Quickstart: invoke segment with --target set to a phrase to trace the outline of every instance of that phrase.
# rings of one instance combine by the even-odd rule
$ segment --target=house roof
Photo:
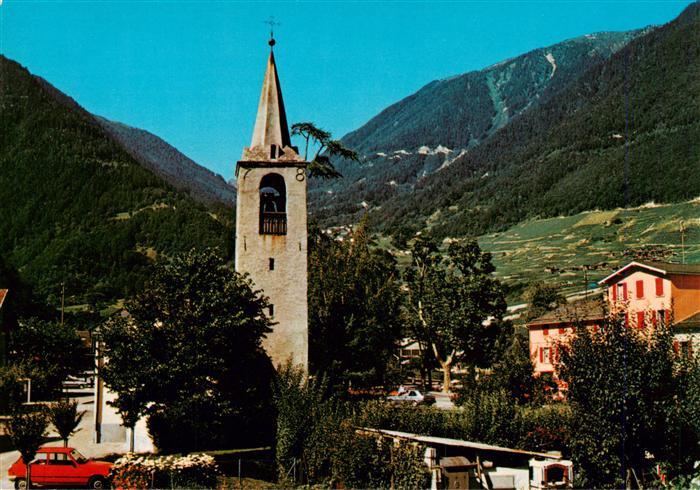
[[[429,444],[446,446],[467,448],[475,450],[489,451],[553,459],[561,460],[562,458],[560,454],[536,452],[499,446],[457,439],[429,436],[391,430],[368,428],[358,428],[358,430],[365,433],[389,436],[396,439],[401,439]]]
[[[601,300],[597,300],[579,301],[565,304],[527,323],[528,327],[567,323],[571,323],[579,321],[592,321],[604,319],[604,309]]]
[[[686,318],[675,325],[674,328],[685,329],[691,329],[700,328],[700,310],[692,316]]]
[[[622,274],[628,270],[636,267],[655,272],[662,275],[673,274],[677,274],[700,275],[700,264],[682,264],[663,262],[639,261],[633,261],[614,272],[600,281],[598,283],[602,285],[612,281],[611,280],[615,277]]]
[[[5,299],[9,291],[8,289],[0,289],[0,308],[2,308]]]

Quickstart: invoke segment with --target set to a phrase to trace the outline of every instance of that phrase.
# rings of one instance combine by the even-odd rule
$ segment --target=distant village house
[[[601,325],[607,311],[624,313],[626,325],[635,328],[640,328],[673,322],[674,349],[682,355],[691,356],[700,346],[700,265],[634,261],[614,272],[599,282],[604,291],[603,298],[566,304],[528,323],[530,351],[537,375],[550,374],[556,379],[557,343],[574,333],[577,327],[595,328]],[[562,382],[558,381],[560,388],[565,388]]]

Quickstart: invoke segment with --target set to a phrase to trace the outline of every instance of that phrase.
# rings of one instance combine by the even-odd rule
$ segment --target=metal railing
[[[287,231],[287,218],[285,212],[262,212],[260,215],[260,234],[277,235],[286,235]]]

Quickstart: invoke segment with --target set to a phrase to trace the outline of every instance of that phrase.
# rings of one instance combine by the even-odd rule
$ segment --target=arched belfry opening
[[[267,235],[286,235],[287,231],[286,200],[286,188],[284,178],[280,175],[276,173],[265,174],[261,180],[259,189],[260,205],[260,234]]]

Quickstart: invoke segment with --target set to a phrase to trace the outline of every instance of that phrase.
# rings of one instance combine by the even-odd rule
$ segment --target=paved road
[[[435,407],[442,409],[451,409],[455,408],[454,403],[450,399],[450,394],[446,394],[440,391],[441,392],[429,392],[434,395],[436,399]]]
[[[94,444],[92,440],[93,410],[93,401],[92,390],[70,390],[71,399],[79,402],[79,409],[86,412],[79,426],[79,430],[74,436],[69,439],[69,446],[77,449],[84,455],[91,458],[96,458],[117,452],[123,452],[124,443]],[[10,465],[19,458],[19,452],[15,451],[0,453],[0,489],[4,490],[14,488],[8,477],[7,472]],[[58,435],[50,429],[49,434],[49,444],[54,445],[62,445],[62,441],[58,440]]]

